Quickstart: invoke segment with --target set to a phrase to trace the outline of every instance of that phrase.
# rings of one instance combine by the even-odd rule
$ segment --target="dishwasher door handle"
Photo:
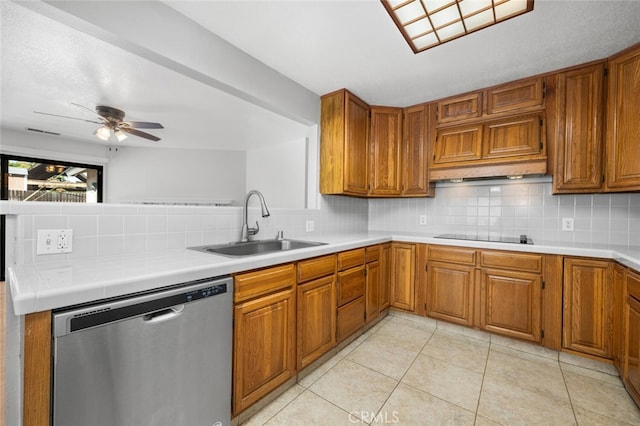
[[[143,316],[143,320],[148,324],[155,324],[173,319],[179,317],[185,308],[185,304],[180,304],[166,309],[149,314]]]

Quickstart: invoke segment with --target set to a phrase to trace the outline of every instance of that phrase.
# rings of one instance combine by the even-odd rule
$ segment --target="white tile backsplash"
[[[242,207],[153,206],[119,205],[106,204],[102,205],[35,203],[12,204],[11,213],[18,212],[16,251],[16,263],[44,262],[57,259],[66,260],[97,256],[107,256],[121,253],[134,254],[209,244],[224,243],[239,240],[242,221]],[[249,208],[249,219],[251,226],[258,219],[260,226],[259,239],[273,238],[281,229],[286,237],[322,241],[322,235],[341,233],[367,232],[368,204],[366,199],[332,196],[323,196],[318,210],[270,208],[271,216],[263,219],[258,208]],[[39,256],[35,254],[35,236],[38,229],[68,228],[74,229],[74,251],[70,254]],[[313,220],[315,231],[307,233],[306,220]]]
[[[373,199],[369,201],[369,230],[406,232],[463,233],[514,236],[526,234],[535,240],[551,240],[594,244],[598,243],[640,246],[640,193],[567,195],[552,195],[551,181],[543,179],[530,182],[524,181],[516,183],[487,181],[456,185],[437,185],[435,199]],[[561,220],[564,216],[575,218],[575,228],[573,232],[561,230]],[[427,214],[427,225],[418,225],[420,214]]]

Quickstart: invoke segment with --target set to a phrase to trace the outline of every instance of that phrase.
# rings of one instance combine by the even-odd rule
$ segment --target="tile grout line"
[[[484,386],[484,383],[488,366],[488,362],[491,351],[491,348],[493,344],[490,339],[489,341],[489,345],[487,350],[487,354],[485,360],[485,364],[483,373],[482,382],[480,388],[480,390],[476,407],[474,421],[474,425],[477,424],[478,414],[481,399]],[[494,421],[493,419],[490,420]]]
[[[578,422],[576,413],[571,394],[568,387],[564,369],[561,367],[561,363],[558,357],[558,368],[560,369],[564,384],[572,411],[573,415],[576,425],[580,424]]]

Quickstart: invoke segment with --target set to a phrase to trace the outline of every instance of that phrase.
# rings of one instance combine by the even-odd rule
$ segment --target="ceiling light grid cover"
[[[430,48],[533,10],[533,0],[380,0],[414,52],[418,53]]]

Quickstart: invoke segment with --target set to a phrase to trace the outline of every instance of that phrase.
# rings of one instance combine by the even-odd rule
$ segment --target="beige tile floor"
[[[533,345],[441,322],[393,312],[248,420],[245,425],[352,425],[356,424],[437,425],[443,424],[456,425],[640,425],[640,412],[625,391],[615,370],[612,366]]]

